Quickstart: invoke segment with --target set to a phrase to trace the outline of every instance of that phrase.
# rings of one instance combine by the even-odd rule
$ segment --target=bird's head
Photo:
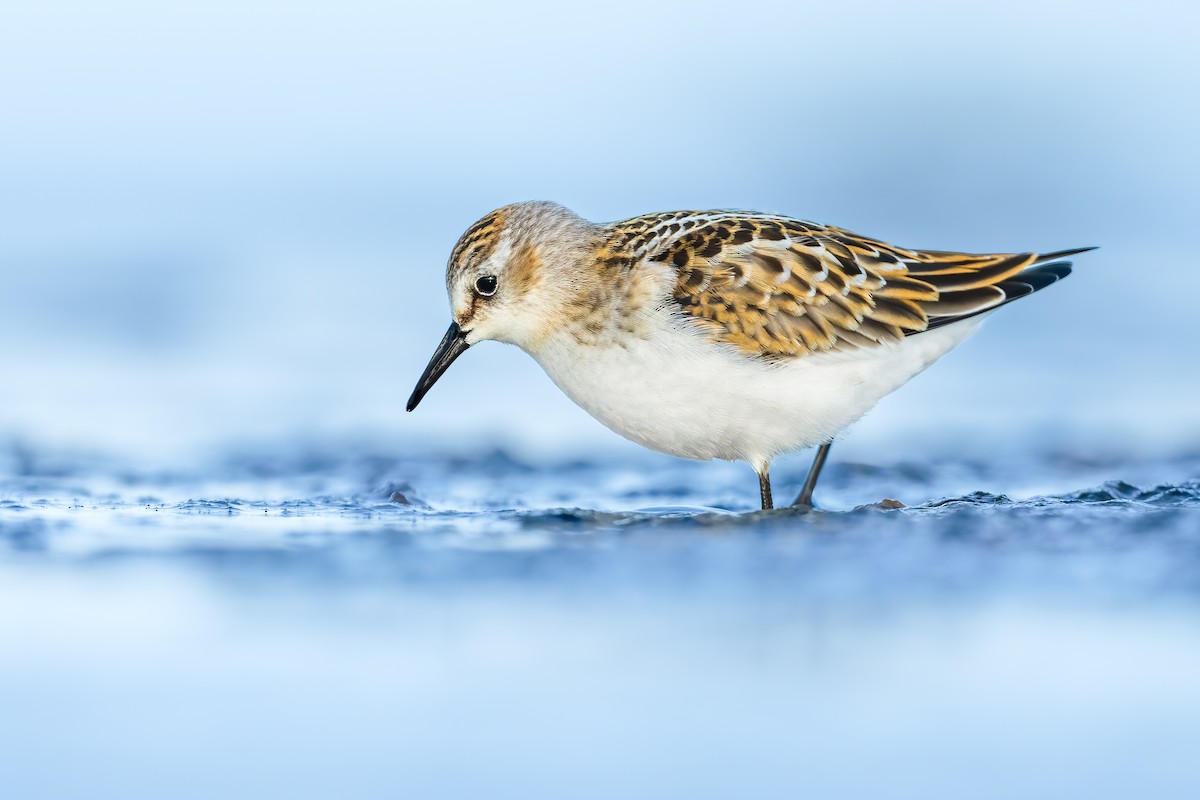
[[[595,246],[599,228],[561,206],[547,202],[525,202],[497,209],[470,226],[457,242],[447,265],[446,281],[453,321],[406,405],[411,412],[435,382],[462,352],[477,342],[489,340],[508,342],[533,354],[562,321],[570,305],[578,299],[587,277],[587,269],[579,269]]]

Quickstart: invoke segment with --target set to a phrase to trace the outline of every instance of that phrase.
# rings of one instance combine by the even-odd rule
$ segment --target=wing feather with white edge
[[[673,294],[681,313],[695,319],[717,338],[755,356],[778,357],[878,346],[979,314],[1041,289],[1070,274],[1070,263],[1053,260],[1094,248],[1081,248],[1042,255],[1031,253],[981,255],[900,248],[845,230],[778,216],[735,212],[675,212],[631,219],[613,226],[607,249],[636,261],[644,259],[673,266],[677,274]]]

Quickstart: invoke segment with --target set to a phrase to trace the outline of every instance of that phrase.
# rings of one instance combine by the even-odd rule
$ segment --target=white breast
[[[827,442],[864,414],[880,400],[953,348],[978,327],[980,316],[884,346],[842,353],[822,354],[773,363],[748,358],[729,346],[714,343],[695,329],[664,321],[647,339],[630,337],[600,345],[587,345],[566,334],[556,334],[533,354],[551,378],[571,399],[612,430],[651,449],[683,458],[745,460],[759,466],[784,453]]]

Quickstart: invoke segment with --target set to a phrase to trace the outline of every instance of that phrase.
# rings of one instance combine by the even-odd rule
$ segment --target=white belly
[[[776,456],[829,441],[886,396],[957,345],[979,326],[980,316],[905,339],[895,345],[843,353],[813,355],[776,363],[760,362],[705,339],[695,331],[665,325],[649,339],[631,338],[618,345],[583,345],[567,335],[556,336],[533,354],[551,378],[571,399],[612,430],[651,449],[685,458],[745,460],[755,465],[766,464]]]

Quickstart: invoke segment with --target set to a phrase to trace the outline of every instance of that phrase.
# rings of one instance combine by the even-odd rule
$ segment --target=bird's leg
[[[813,508],[812,502],[813,492],[821,471],[827,458],[831,443],[827,442],[820,446],[816,454],[810,471],[804,483],[800,493],[792,505],[796,507]]]
[[[768,464],[764,464],[761,468],[756,468],[760,484],[760,493],[762,510],[768,510],[773,509],[773,503]]]

